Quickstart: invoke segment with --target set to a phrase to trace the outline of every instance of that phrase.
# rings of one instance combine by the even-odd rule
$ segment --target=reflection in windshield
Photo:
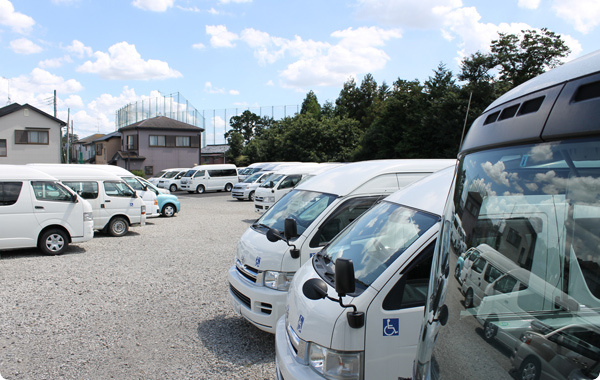
[[[334,195],[308,191],[294,190],[286,195],[263,214],[259,220],[254,224],[264,226],[275,229],[279,231],[283,231],[285,218],[292,218],[296,220],[298,234],[302,234],[310,225],[337,197]]]
[[[352,259],[354,265],[355,277],[358,283],[367,286],[372,284],[383,271],[417,239],[439,220],[436,216],[388,202],[382,202],[368,211],[355,221],[352,227],[341,232],[326,249],[325,255],[332,266],[336,259],[340,257]]]
[[[428,311],[428,324],[436,327],[425,330],[426,339],[432,339],[438,332],[433,316],[440,305],[445,304],[450,310],[450,321],[439,332],[437,345],[427,348],[433,350],[435,367],[440,369],[440,376],[459,378],[473,377],[511,379],[510,372],[520,379],[568,379],[574,372],[582,373],[600,360],[600,170],[600,143],[596,140],[581,140],[573,142],[549,143],[498,149],[466,155],[460,162],[454,192],[446,208],[445,223],[441,234],[448,240],[452,235],[452,243],[442,246],[438,255],[441,260],[435,266],[431,284],[444,284],[445,292]],[[469,263],[467,257],[460,258],[461,253],[468,249],[480,251],[476,260]],[[476,354],[478,365],[467,368],[459,363]],[[461,343],[460,354],[451,348]]]

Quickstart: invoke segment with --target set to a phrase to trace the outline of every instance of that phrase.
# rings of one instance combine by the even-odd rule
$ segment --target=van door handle
[[[35,209],[44,209],[44,207],[42,206],[35,206]]]
[[[111,202],[111,200],[105,200],[106,204],[107,203]]]

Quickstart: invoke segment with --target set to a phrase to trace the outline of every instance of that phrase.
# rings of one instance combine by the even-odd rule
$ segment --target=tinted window
[[[5,206],[14,204],[18,199],[22,186],[22,182],[0,182],[0,206]]]
[[[98,196],[98,186],[97,182],[93,181],[63,181],[63,184],[69,187],[83,198],[86,199],[96,199]]]
[[[73,196],[67,189],[55,182],[35,181],[31,183],[36,199],[46,201],[71,201]]]
[[[131,188],[122,182],[110,181],[105,181],[104,183],[105,193],[110,196],[123,197],[130,197],[134,195],[134,193]]]

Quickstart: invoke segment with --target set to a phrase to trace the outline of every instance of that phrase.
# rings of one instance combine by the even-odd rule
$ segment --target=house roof
[[[176,120],[163,116],[158,116],[156,117],[140,121],[121,128],[120,127],[119,132],[123,131],[139,129],[162,129],[196,131],[201,132],[205,129],[193,125]]]
[[[228,151],[229,149],[229,145],[227,144],[218,144],[216,145],[207,145],[203,147],[201,153],[202,155],[207,154],[222,154]]]
[[[99,138],[104,136],[104,134],[102,134],[98,133],[100,134],[95,134],[78,140],[76,143],[83,144],[83,145],[92,143]]]
[[[146,158],[142,156],[139,156],[136,152],[122,151],[118,151],[113,157],[110,161],[114,161],[120,158],[120,159],[129,160],[145,160]]]
[[[119,132],[114,132],[107,134],[100,137],[93,141],[106,141],[112,138],[119,138],[121,137],[121,133]]]
[[[7,106],[0,108],[0,117],[13,113],[22,109],[27,108],[40,114],[58,123],[62,126],[66,126],[67,123],[35,107],[28,104],[21,105],[17,103],[14,103]]]

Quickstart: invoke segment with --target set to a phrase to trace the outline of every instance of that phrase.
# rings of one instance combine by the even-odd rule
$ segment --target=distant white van
[[[189,170],[189,168],[167,168],[169,169],[164,169],[160,171],[151,177],[146,180],[156,186],[158,186],[160,180],[162,179],[171,178],[175,176],[180,172],[184,170]]]
[[[259,171],[245,178],[245,180],[234,185],[232,192],[232,197],[238,200],[246,200],[254,201],[254,197],[256,189],[273,173],[270,171]]]
[[[146,206],[143,201],[130,186],[125,183],[123,179],[117,175],[100,170],[92,170],[82,165],[44,164],[30,164],[28,165],[54,177],[70,188],[92,205],[94,220],[94,229],[104,232],[116,237],[124,236],[128,231],[130,226],[142,226],[146,224]]]
[[[55,255],[63,253],[70,243],[84,242],[93,238],[93,217],[91,204],[57,181],[57,179],[36,169],[22,165],[0,165],[0,250],[38,247],[44,254]]]
[[[213,164],[209,165],[200,165],[188,170],[181,179],[181,189],[189,192],[190,193],[203,193],[206,191],[221,191],[223,190],[228,192],[232,191],[234,184],[238,182],[238,176],[236,166],[232,164]]]
[[[181,179],[190,168],[176,168],[169,171],[162,177],[158,179],[156,186],[159,188],[167,189],[171,192],[177,191],[181,189]]]

